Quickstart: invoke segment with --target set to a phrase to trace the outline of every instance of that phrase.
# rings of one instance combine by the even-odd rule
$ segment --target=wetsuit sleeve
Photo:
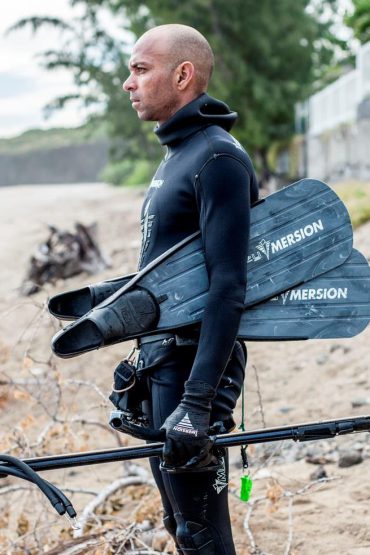
[[[196,177],[196,195],[200,216],[200,226],[210,286],[202,323],[198,349],[189,380],[203,380],[216,388],[226,366],[236,339],[244,304],[246,285],[246,267],[250,220],[250,177],[247,166],[234,156],[221,154],[213,157]]]

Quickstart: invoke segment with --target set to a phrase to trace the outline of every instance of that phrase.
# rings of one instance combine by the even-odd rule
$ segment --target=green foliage
[[[150,182],[155,169],[152,164],[147,160],[137,160],[134,165],[132,172],[126,180],[124,184],[127,185],[148,185]]]
[[[62,67],[71,71],[79,88],[79,100],[95,108],[107,121],[109,134],[113,141],[112,156],[115,161],[130,158],[156,160],[161,152],[150,126],[143,125],[122,92],[121,85],[128,73],[127,66],[130,48],[124,41],[112,37],[102,24],[101,13],[106,9],[113,14],[117,23],[132,33],[133,39],[157,24],[176,22],[194,26],[207,37],[215,52],[216,68],[209,92],[225,101],[240,114],[234,135],[253,153],[258,152],[263,166],[268,148],[272,141],[288,139],[294,131],[294,105],[312,92],[312,83],[320,79],[330,66],[336,51],[343,46],[330,32],[330,15],[337,5],[337,0],[285,0],[281,2],[269,0],[189,0],[185,2],[173,0],[70,0],[72,4],[81,4],[84,8],[84,15],[68,25],[64,21],[44,19],[45,24],[63,28],[65,39],[61,49],[44,52],[44,65],[51,70]],[[74,99],[74,95],[66,95],[50,105],[51,110],[57,108]],[[27,22],[36,31],[42,24],[42,18],[33,17]],[[22,21],[19,26],[28,25],[26,21]]]
[[[355,228],[369,221],[370,221],[370,182],[346,182],[333,187],[345,204],[350,214],[353,227]]]
[[[78,94],[72,93],[56,98],[46,107],[47,111],[63,108],[67,103],[77,101],[95,111],[94,120],[104,119],[112,143],[111,154],[114,160],[138,156],[145,152],[149,158],[158,158],[160,151],[159,145],[149,137],[148,127],[141,126],[136,115],[122,90],[122,83],[127,76],[128,48],[125,41],[112,38],[105,28],[100,15],[106,4],[103,0],[99,2],[76,0],[70,0],[71,4],[84,4],[85,13],[67,24],[64,20],[53,18],[33,17],[19,21],[13,29],[29,26],[35,32],[44,25],[51,25],[62,32],[63,39],[57,49],[50,49],[42,52],[43,66],[51,71],[61,68],[68,69],[73,75],[75,83],[78,87]],[[122,27],[125,27],[125,17],[122,13]]]
[[[131,160],[127,159],[122,161],[112,161],[105,167],[100,176],[101,180],[114,185],[134,186],[139,185],[148,185],[156,168],[157,162],[145,160]]]
[[[311,89],[312,82],[321,77],[322,67],[330,66],[334,51],[340,44],[331,33],[329,20],[323,21],[323,12],[336,8],[336,2],[328,0],[311,6],[308,11],[309,0],[286,0],[282,3],[269,0],[237,0],[228,3],[223,0],[194,0],[186,2],[163,0],[146,0],[147,11],[139,10],[143,3],[138,0],[116,0],[109,5],[114,5],[116,10],[125,9],[136,33],[140,34],[155,23],[160,24],[174,21],[194,26],[208,38],[215,52],[216,68],[210,92],[220,97],[239,111],[239,121],[234,133],[250,151],[267,149],[272,140],[288,138],[293,133],[293,119],[295,103],[307,96]]]
[[[354,10],[352,14],[345,17],[345,23],[353,29],[355,37],[359,39],[362,44],[370,41],[370,0],[352,0]]]
[[[59,147],[92,142],[99,140],[107,140],[107,132],[106,125],[102,122],[91,122],[87,125],[74,128],[52,128],[47,130],[35,129],[29,130],[14,138],[0,139],[0,154],[19,154],[35,150],[45,150]]]
[[[134,170],[134,163],[130,160],[126,159],[121,161],[112,161],[104,168],[99,177],[103,181],[115,185],[121,185],[125,184],[127,180]]]
[[[301,148],[302,136],[296,136],[291,140],[277,140],[273,142],[268,150],[267,159],[269,168],[275,173],[279,173],[278,163],[280,155],[288,153],[289,164],[289,168],[286,175],[291,178],[296,178],[298,175],[299,154]]]

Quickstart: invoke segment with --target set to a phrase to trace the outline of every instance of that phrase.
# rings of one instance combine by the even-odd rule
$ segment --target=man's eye
[[[144,72],[146,68],[139,66],[135,69],[137,69],[137,72],[142,73]]]

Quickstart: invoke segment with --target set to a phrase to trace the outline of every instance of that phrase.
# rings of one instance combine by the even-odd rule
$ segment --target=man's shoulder
[[[246,150],[239,141],[228,132],[219,126],[213,125],[205,128],[203,131],[204,137],[208,144],[209,149],[212,154],[231,156],[239,160],[250,167],[251,163],[251,160]]]

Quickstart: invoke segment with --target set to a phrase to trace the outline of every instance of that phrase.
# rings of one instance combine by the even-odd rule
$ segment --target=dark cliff
[[[12,153],[0,153],[0,186],[6,186],[22,184],[46,184],[84,182],[94,182],[99,181],[99,174],[107,163],[109,146],[105,140],[91,143],[60,146],[54,148],[30,150],[26,152]]]

